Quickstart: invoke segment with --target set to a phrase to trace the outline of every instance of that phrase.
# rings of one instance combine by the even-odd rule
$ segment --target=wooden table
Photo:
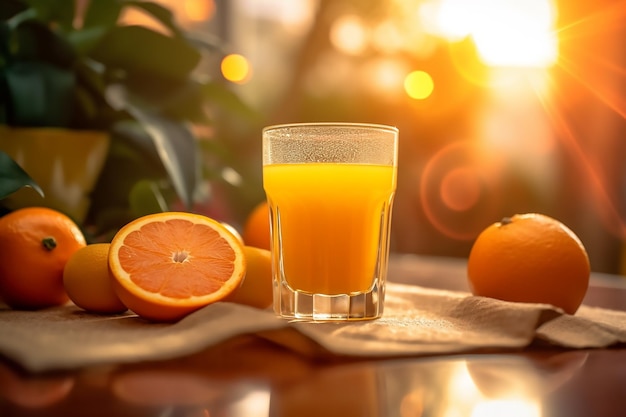
[[[495,352],[381,360],[349,360],[332,357],[306,357],[252,335],[238,337],[190,356],[172,360],[92,368],[69,372],[32,375],[23,372],[7,360],[0,360],[0,416],[153,416],[158,417],[281,416],[359,416],[438,417],[461,416],[481,417],[504,416],[536,417],[615,416],[626,415],[626,347],[590,350],[571,350],[531,347],[519,352]],[[396,255],[390,264],[390,281],[457,290],[467,290],[464,260]],[[593,273],[591,286],[585,300],[586,304],[626,310],[626,278]]]

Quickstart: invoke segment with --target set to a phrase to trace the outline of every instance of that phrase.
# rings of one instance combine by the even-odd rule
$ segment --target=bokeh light
[[[214,0],[185,0],[183,4],[184,11],[187,18],[192,21],[199,22],[203,22],[211,19],[215,13],[215,4]]]
[[[251,76],[251,68],[249,62],[243,55],[237,54],[231,54],[223,57],[221,64],[221,72],[225,79],[234,83],[242,84],[248,81]]]
[[[406,65],[402,61],[390,58],[371,59],[361,67],[362,84],[371,92],[382,96],[386,98],[391,97],[396,97],[402,93],[403,89],[403,82],[407,69]]]
[[[389,54],[390,53],[395,53],[401,51],[404,46],[405,40],[404,35],[396,24],[390,20],[386,20],[377,25],[373,32],[371,42],[378,52]]]
[[[422,100],[428,98],[432,93],[434,89],[434,82],[430,74],[424,71],[413,71],[405,77],[404,85],[406,93],[413,99]]]
[[[354,55],[362,54],[366,49],[368,45],[368,32],[361,19],[355,15],[347,15],[337,19],[333,24],[330,31],[330,40],[333,46],[343,53]]]
[[[451,170],[445,174],[441,182],[441,186],[440,191],[441,199],[446,206],[455,211],[465,211],[476,205],[479,199],[481,191],[481,183],[480,178],[477,172],[469,167],[459,167]]]
[[[428,221],[442,234],[456,240],[472,240],[487,225],[492,223],[506,198],[506,194],[502,192],[501,176],[506,162],[501,155],[487,150],[469,141],[458,141],[445,146],[430,158],[424,168],[419,185],[420,202]]]

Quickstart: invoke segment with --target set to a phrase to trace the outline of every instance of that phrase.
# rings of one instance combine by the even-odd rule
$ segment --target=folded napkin
[[[0,353],[32,372],[77,368],[95,365],[165,359],[191,354],[241,334],[255,334],[304,353],[323,354],[357,357],[417,356],[475,351],[522,349],[534,343],[545,343],[566,348],[597,348],[626,343],[626,312],[582,306],[575,315],[568,315],[549,305],[514,303],[473,296],[468,292],[440,290],[411,285],[388,283],[385,312],[380,320],[344,323],[315,323],[291,322],[275,317],[273,312],[230,303],[217,303],[206,307],[173,324],[150,323],[132,314],[109,316],[89,314],[72,305],[31,312],[0,309]]]

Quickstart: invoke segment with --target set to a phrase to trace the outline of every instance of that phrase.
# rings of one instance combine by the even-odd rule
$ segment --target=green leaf
[[[152,74],[160,77],[174,79],[185,79],[198,64],[201,57],[199,52],[183,39],[167,36],[140,26],[121,26],[113,29],[96,45],[90,55],[94,59],[109,67],[116,68],[131,74]]]
[[[168,206],[166,201],[155,181],[145,180],[139,180],[132,188],[130,192],[129,199],[130,207],[134,217],[139,217],[155,213],[164,212],[168,210]]]
[[[53,31],[43,23],[33,20],[26,20],[17,26],[14,31],[11,41],[15,45],[12,52],[13,60],[34,60],[45,61],[61,67],[71,67],[76,57],[72,44],[63,37]]]
[[[129,195],[133,187],[138,181],[146,179],[163,182],[167,181],[167,174],[157,154],[151,138],[133,121],[124,121],[115,124],[111,133],[111,143],[108,156],[100,176],[91,195],[91,212],[99,212],[114,207],[130,212],[129,203]]]
[[[101,26],[95,26],[71,32],[67,35],[67,39],[74,47],[77,53],[81,55],[87,55],[101,40],[107,32],[108,28]]]
[[[119,110],[124,109],[140,123],[151,138],[155,146],[161,161],[178,196],[187,207],[191,207],[194,193],[198,184],[200,175],[200,162],[198,157],[199,153],[196,141],[190,130],[183,124],[164,117],[137,104],[124,85],[116,84],[107,88],[107,97],[112,106]]]
[[[206,101],[222,109],[235,114],[240,117],[246,118],[250,121],[257,121],[260,119],[260,115],[243,101],[241,99],[237,94],[228,88],[223,83],[211,82],[207,82],[202,87],[202,91]]]
[[[40,20],[55,23],[66,31],[71,31],[75,14],[75,2],[70,0],[26,0],[24,1],[34,9],[35,9]]]
[[[136,108],[129,110],[143,126],[153,139],[162,163],[178,196],[186,207],[192,207],[193,197],[200,175],[198,155],[195,139],[189,130],[183,125],[147,112],[141,109]]]
[[[117,25],[122,6],[119,0],[98,0],[96,1],[86,1],[87,7],[84,13],[83,19],[81,27],[67,34],[67,39],[73,44],[77,51],[83,55],[87,54],[104,36],[110,30]]]
[[[43,199],[44,195],[44,192],[36,182],[6,153],[0,150],[0,199],[4,199],[11,194],[24,187],[32,187]]]
[[[26,61],[17,63],[5,69],[4,74],[0,73],[5,76],[11,106],[8,110],[8,122],[13,125],[28,126],[66,126],[70,124],[72,116],[73,100],[73,90],[75,83],[74,74],[68,70],[64,70],[44,62],[32,61]]]
[[[87,2],[87,8],[84,15],[83,22],[83,28],[101,27],[110,28],[116,25],[122,9],[122,3],[118,0],[92,0]]]
[[[126,86],[136,99],[142,101],[136,103],[146,108],[179,120],[185,120],[203,122],[208,122],[208,116],[205,110],[204,104],[206,104],[203,94],[203,87],[199,82],[192,80],[173,81],[147,75],[139,77],[128,77],[125,81]]]
[[[139,158],[144,165],[151,168],[150,172],[150,176],[156,176],[160,177],[167,176],[151,136],[146,132],[142,125],[135,120],[129,119],[127,120],[121,120],[115,123],[111,128],[111,133],[116,138],[116,142],[123,143],[123,146],[117,146],[116,151],[118,155],[133,159]],[[136,165],[138,161],[133,162]]]

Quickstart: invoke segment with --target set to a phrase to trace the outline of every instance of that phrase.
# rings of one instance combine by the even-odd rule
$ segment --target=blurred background
[[[240,227],[254,206],[264,199],[261,174],[261,128],[266,125],[291,122],[332,121],[379,123],[397,126],[400,131],[399,179],[394,209],[392,248],[394,252],[466,257],[477,234],[491,223],[516,213],[540,212],[561,220],[579,236],[588,250],[593,271],[623,273],[622,249],[625,236],[625,179],[626,50],[622,41],[626,33],[626,0],[582,0],[574,2],[546,0],[155,0],[173,12],[176,22],[199,39],[218,40],[222,47],[203,58],[198,72],[235,92],[255,115],[244,118],[218,110],[213,113],[214,125],[196,129],[197,139],[213,151],[202,154],[204,167],[215,167],[193,208]],[[152,26],[155,22],[139,10],[129,10],[120,17],[128,24]],[[217,137],[220,143],[219,162],[211,140]]]
[[[624,221],[626,124],[625,55],[626,2],[601,0],[566,1],[530,0],[160,0],[174,11],[181,24],[196,32],[221,38],[227,46],[217,75],[230,82],[245,101],[261,115],[259,125],[238,132],[236,121],[232,126],[232,145],[238,157],[237,169],[245,183],[222,194],[234,222],[240,222],[252,205],[263,199],[260,158],[260,127],[267,124],[312,121],[347,121],[392,124],[400,129],[401,135],[398,190],[394,208],[393,251],[444,256],[466,256],[476,235],[486,226],[506,215],[536,211],[556,217],[576,232],[588,249],[594,271],[622,272],[622,247],[625,234]]]

